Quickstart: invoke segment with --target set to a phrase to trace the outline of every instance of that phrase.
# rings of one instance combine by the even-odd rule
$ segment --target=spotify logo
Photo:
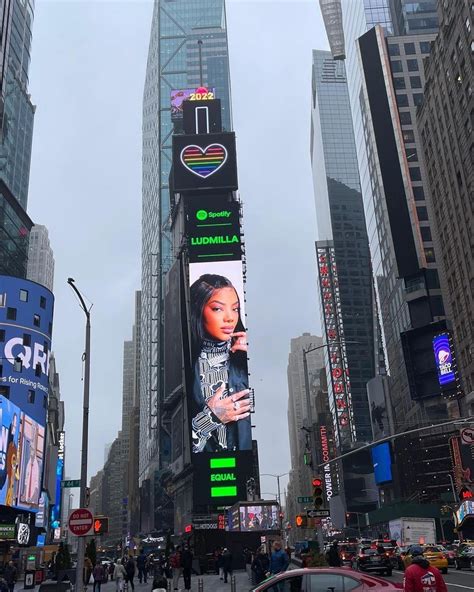
[[[207,211],[201,209],[196,212],[196,218],[201,221],[205,220],[207,219],[208,215]]]
[[[231,212],[225,210],[218,212],[207,211],[202,209],[196,212],[196,216],[197,220],[202,221],[204,221],[208,219],[221,218],[228,218],[231,216]]]

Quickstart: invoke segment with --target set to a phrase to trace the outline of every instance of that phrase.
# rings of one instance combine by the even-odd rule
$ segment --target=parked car
[[[466,569],[470,569],[474,572],[474,546],[462,545],[459,550],[455,559],[455,567],[457,570]]]
[[[423,556],[429,561],[430,565],[436,567],[444,574],[448,574],[448,560],[444,552],[442,547],[438,545],[427,545],[422,547],[423,549]],[[407,553],[404,558],[404,567],[405,569],[411,564],[412,560],[410,549],[414,547],[419,547],[419,545],[415,545],[410,547]]]
[[[360,547],[356,558],[353,565],[358,570],[368,572],[376,572],[382,575],[391,576],[393,567],[391,557],[380,546],[376,548],[370,547]]]
[[[326,592],[330,590],[334,592],[364,592],[369,589],[373,592],[393,592],[403,589],[403,584],[399,582],[390,582],[381,578],[348,568],[308,568],[287,571],[270,578],[253,588],[253,592]]]

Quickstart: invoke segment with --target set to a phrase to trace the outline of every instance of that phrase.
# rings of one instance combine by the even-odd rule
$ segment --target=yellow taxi
[[[448,571],[448,560],[446,552],[441,546],[437,545],[426,545],[422,546],[423,551],[423,556],[429,561],[430,565],[439,569],[442,573],[446,574]],[[403,558],[403,562],[405,570],[412,562],[412,557],[410,553],[410,547],[406,554]],[[417,544],[416,547],[420,547]]]

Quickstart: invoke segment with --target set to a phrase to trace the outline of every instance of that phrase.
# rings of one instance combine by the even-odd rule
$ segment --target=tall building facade
[[[474,165],[473,128],[474,124],[473,71],[473,39],[474,15],[471,1],[463,0],[459,2],[439,2],[440,32],[432,46],[430,55],[424,64],[426,80],[423,104],[417,113],[417,118],[428,181],[427,205],[432,214],[433,232],[448,316],[452,319],[457,353],[457,359],[465,394],[470,396],[474,390],[474,360],[472,348],[474,341],[474,316],[473,225]]]
[[[333,420],[336,443],[341,452],[372,439],[371,419],[367,394],[367,384],[379,370],[379,361],[376,355],[372,273],[363,202],[361,193],[350,106],[344,62],[333,58],[330,52],[313,50],[311,153],[319,239],[316,243],[322,321],[328,346],[326,362],[329,403]],[[356,511],[364,507],[366,511],[372,507],[370,490],[374,487],[370,455],[365,454],[358,464],[365,467],[358,479],[349,466],[343,476],[345,500],[349,509]]]
[[[0,274],[18,277],[22,278],[26,278],[27,274],[29,243],[29,234],[33,226],[33,222],[19,203],[6,184],[0,178]]]
[[[153,510],[155,489],[159,488],[160,474],[170,464],[171,452],[170,437],[166,430],[161,429],[160,421],[164,379],[164,359],[163,302],[165,286],[164,278],[170,268],[173,258],[170,228],[170,213],[171,209],[169,179],[172,159],[171,150],[171,137],[176,125],[171,118],[171,91],[203,85],[215,89],[217,97],[222,99],[222,126],[231,130],[230,91],[226,21],[224,0],[178,0],[174,2],[155,0],[143,100],[143,149],[142,160],[143,182],[142,211],[142,297],[140,384],[140,440],[139,477],[142,490],[145,510],[143,526],[150,530],[158,526],[159,518]]]
[[[35,224],[30,233],[29,240],[27,278],[43,285],[53,292],[54,278],[54,270],[55,264],[53,251],[50,244],[48,229],[44,226]]]

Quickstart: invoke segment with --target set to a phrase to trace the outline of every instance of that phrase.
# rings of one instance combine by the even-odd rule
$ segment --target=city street
[[[474,590],[474,572],[465,570],[461,571],[457,571],[451,568],[446,575],[443,576],[450,592],[459,592],[462,590]],[[393,572],[393,576],[389,578],[383,578],[389,581],[403,582],[403,572],[397,570]]]

